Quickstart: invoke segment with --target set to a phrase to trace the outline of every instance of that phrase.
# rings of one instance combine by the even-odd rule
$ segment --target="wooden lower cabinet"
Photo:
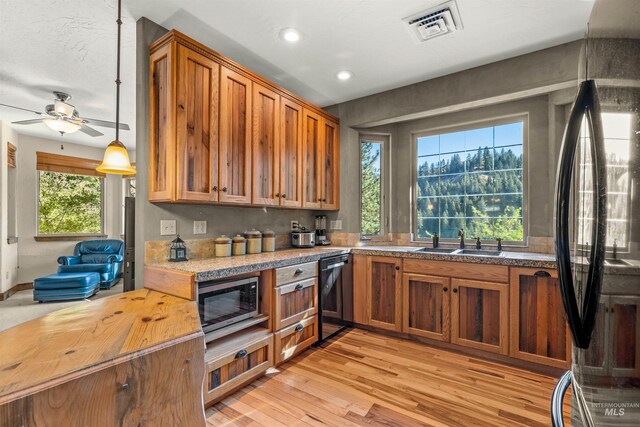
[[[508,284],[494,283],[460,279],[451,279],[452,294],[451,301],[451,342],[458,345],[506,355],[508,351],[508,307],[509,301]]]
[[[425,337],[449,343],[450,337],[450,278],[411,274],[404,274],[402,291],[403,297],[403,332],[413,335]]]
[[[316,315],[317,311],[318,287],[316,277],[279,286],[274,289],[274,306],[273,310],[274,322],[274,330],[278,331],[283,328],[289,326],[302,320]]]
[[[570,332],[567,325],[557,272],[549,269],[517,268],[512,268],[510,284],[510,356],[524,360],[540,363],[561,368],[569,368],[571,360],[571,343]]]
[[[317,316],[313,316],[281,330],[274,334],[274,363],[277,365],[285,361],[298,354],[316,342],[318,338],[318,329]]]
[[[213,348],[211,352],[216,355],[208,360],[205,355],[206,366],[205,370],[206,374],[203,388],[204,404],[216,401],[239,387],[263,374],[269,367],[273,366],[273,334],[269,334],[255,340],[246,342],[239,342],[237,346],[220,346],[224,349]]]
[[[402,259],[387,257],[369,256],[367,259],[367,290],[368,324],[375,327],[400,332],[402,329],[402,271],[401,273]]]

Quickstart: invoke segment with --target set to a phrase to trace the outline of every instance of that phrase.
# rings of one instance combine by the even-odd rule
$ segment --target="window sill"
[[[109,237],[105,234],[101,234],[89,235],[84,234],[82,235],[48,235],[34,236],[34,240],[39,242],[58,241],[79,241],[99,239]]]

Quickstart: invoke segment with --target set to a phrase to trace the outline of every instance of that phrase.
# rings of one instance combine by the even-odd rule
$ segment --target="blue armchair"
[[[75,246],[73,256],[62,256],[58,258],[58,273],[66,273],[95,272],[100,274],[100,289],[108,289],[114,285],[122,276],[124,255],[124,242],[120,240],[108,239],[102,240],[89,240],[80,242]]]

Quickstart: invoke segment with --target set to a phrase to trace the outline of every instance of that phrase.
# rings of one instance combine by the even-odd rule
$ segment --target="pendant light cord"
[[[116,85],[116,122],[115,139],[119,142],[119,122],[120,88],[121,81],[120,78],[120,73],[121,39],[121,27],[122,23],[121,16],[121,0],[118,0],[118,17],[116,21],[117,25],[117,76],[115,81]]]

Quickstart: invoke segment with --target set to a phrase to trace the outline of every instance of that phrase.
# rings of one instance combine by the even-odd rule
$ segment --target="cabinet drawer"
[[[274,364],[279,364],[298,354],[310,346],[317,341],[318,331],[317,320],[317,316],[313,316],[279,331],[274,334]]]
[[[229,351],[206,362],[206,373],[203,393],[205,403],[209,403],[220,398],[249,381],[263,374],[269,367],[273,366],[273,333],[252,342]]]
[[[317,313],[317,279],[313,278],[280,286],[274,289],[274,330],[277,331],[300,321],[306,318],[313,316]]]
[[[311,263],[300,264],[276,269],[276,286],[277,286],[314,277],[318,276],[318,266],[317,262],[309,262]]]

